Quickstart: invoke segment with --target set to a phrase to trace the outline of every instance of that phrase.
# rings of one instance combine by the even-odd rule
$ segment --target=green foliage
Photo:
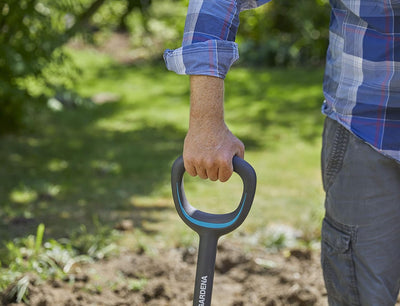
[[[87,230],[86,226],[82,224],[78,230],[72,233],[71,237],[69,241],[70,245],[74,249],[80,254],[85,254],[95,259],[102,259],[107,257],[117,252],[117,247],[115,243],[114,243],[117,232],[112,230],[107,226],[102,226],[99,221],[97,217],[94,217],[94,223],[96,230],[95,234],[91,233]]]
[[[61,0],[57,1],[47,0],[8,0],[0,2],[0,71],[0,134],[14,131],[26,124],[29,114],[36,114],[36,107],[41,107],[48,98],[66,91],[71,91],[79,76],[80,72],[61,47],[73,36],[80,34],[89,41],[96,42],[94,33],[100,31],[104,33],[115,30],[130,30],[132,37],[132,46],[142,50],[143,54],[155,55],[159,57],[161,51],[169,41],[180,38],[184,22],[184,13],[186,9],[182,6],[171,4],[177,0],[163,1],[159,0],[154,10],[150,11],[151,0]]]
[[[6,243],[6,248],[0,256],[1,261],[0,272],[0,290],[4,290],[17,279],[19,279],[13,287],[9,288],[8,293],[8,299],[14,300],[19,303],[23,299],[27,292],[27,286],[29,282],[29,277],[26,273],[33,273],[43,279],[61,277],[67,273],[73,265],[83,259],[77,256],[77,252],[67,245],[64,245],[54,240],[51,240],[43,244],[44,225],[40,224],[37,229],[36,236],[30,235],[24,238],[15,239],[14,241]]]
[[[109,282],[108,285],[112,290],[114,290],[121,287],[125,287],[130,291],[136,292],[141,291],[145,288],[148,282],[147,278],[141,277],[137,279],[135,277],[134,279],[126,277],[121,271],[117,271],[115,280]]]
[[[139,10],[133,10],[131,14],[125,18],[125,22],[130,34],[131,45],[136,50],[147,54],[147,58],[160,60],[163,51],[167,48],[175,49],[180,43],[182,38],[187,8],[187,1],[177,0],[153,0],[152,5],[148,10],[146,14]]]
[[[19,279],[15,285],[11,288],[7,294],[6,299],[10,301],[14,301],[18,303],[23,302],[26,304],[28,303],[27,296],[28,292],[29,294],[28,288],[30,280],[29,276],[27,275]]]
[[[152,3],[152,0],[110,0],[105,2],[105,3],[101,8],[95,15],[92,21],[92,25],[101,29],[116,30],[126,32],[132,30],[127,23],[128,17],[133,13],[139,13],[138,18],[143,24],[146,28],[146,23],[149,16],[149,9]]]
[[[328,0],[310,0],[302,1],[280,0],[274,1],[258,9],[242,13],[241,18],[241,26],[239,32],[239,40],[242,42],[241,47],[241,57],[248,63],[258,65],[262,64],[272,66],[303,65],[312,65],[319,64],[324,61],[328,41],[329,11]]]
[[[41,101],[45,101],[44,97],[61,88],[71,87],[71,80],[77,75],[77,71],[66,55],[60,48],[67,40],[69,35],[67,31],[69,26],[65,14],[60,11],[61,7],[64,11],[73,7],[67,3],[74,3],[74,1],[29,0],[15,1],[8,0],[0,3],[0,44],[0,133],[14,131],[23,125],[27,109],[35,106]],[[68,69],[61,68],[69,65]]]
[[[42,280],[62,278],[72,271],[74,266],[77,264],[107,257],[116,252],[115,237],[115,232],[104,226],[103,227],[97,220],[95,233],[89,233],[84,226],[79,229],[68,239],[62,239],[59,241],[52,239],[43,243],[45,228],[44,224],[40,224],[37,228],[36,236],[30,235],[24,238],[18,238],[6,243],[6,247],[0,254],[0,291],[7,289],[5,299],[10,302],[26,302],[26,298],[28,293],[28,285],[32,278],[38,277]]]
[[[142,291],[146,285],[148,281],[144,278],[139,278],[141,279],[129,279],[127,282],[127,284],[128,290],[133,291]]]

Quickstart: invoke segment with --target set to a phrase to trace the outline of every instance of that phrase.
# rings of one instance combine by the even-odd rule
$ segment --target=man
[[[322,175],[326,198],[325,204],[326,212],[322,227],[321,261],[330,305],[395,305],[400,285],[400,60],[400,0],[331,0],[330,44],[328,49],[324,83],[324,93],[325,99],[322,110],[327,117],[324,128],[322,155]],[[223,80],[231,65],[238,57],[237,47],[234,41],[239,22],[239,11],[254,8],[267,2],[267,0],[190,0],[182,47],[173,51],[167,50],[164,55],[168,69],[191,76],[191,103],[189,129],[185,139],[183,156],[187,173],[206,179],[227,181],[232,173],[232,156],[244,156],[244,146],[226,127],[223,114]]]

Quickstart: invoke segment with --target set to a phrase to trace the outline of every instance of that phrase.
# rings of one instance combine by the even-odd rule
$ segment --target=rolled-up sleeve
[[[236,35],[239,24],[239,14],[241,10],[254,8],[268,2],[268,0],[190,0],[186,20],[183,39],[181,47],[175,50],[166,50],[164,53],[164,59],[166,63],[167,69],[175,72],[179,74],[196,75],[206,75],[224,78],[232,64],[239,58],[238,46],[235,42]]]

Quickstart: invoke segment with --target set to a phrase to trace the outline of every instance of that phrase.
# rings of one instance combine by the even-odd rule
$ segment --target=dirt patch
[[[83,305],[152,305],[156,306],[171,305],[192,305],[195,265],[197,254],[195,248],[183,248],[179,249],[161,250],[152,255],[136,253],[125,253],[116,258],[81,267],[66,280],[41,283],[33,277],[31,278],[28,297],[31,305],[35,306],[58,305],[72,306]],[[319,262],[319,254],[310,251],[294,250],[278,253],[269,253],[264,250],[243,251],[242,245],[226,241],[219,244],[213,292],[213,305],[225,306],[258,305],[327,305]],[[18,305],[3,301],[5,305]]]

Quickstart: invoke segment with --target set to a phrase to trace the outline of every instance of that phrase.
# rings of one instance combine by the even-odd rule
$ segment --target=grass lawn
[[[106,56],[89,51],[73,51],[72,55],[83,72],[76,89],[82,96],[89,96],[102,92],[111,92],[121,95],[118,103],[108,103],[89,108],[65,109],[57,112],[46,110],[34,116],[35,126],[27,132],[0,138],[0,238],[4,241],[34,233],[39,222],[46,225],[45,239],[67,237],[84,223],[90,231],[97,217],[103,225],[111,227],[124,218],[134,220],[135,232],[126,235],[125,243],[160,244],[166,246],[192,242],[194,236],[179,218],[174,209],[170,191],[170,166],[181,151],[188,120],[189,78],[167,72],[163,65],[147,65],[127,66],[116,63]],[[319,168],[320,137],[323,119],[319,109],[322,101],[322,69],[258,69],[235,67],[226,79],[226,120],[231,129],[246,145],[246,159],[253,165],[258,175],[257,195],[248,218],[238,232],[257,233],[272,224],[286,224],[314,234],[318,230],[323,208],[323,198]],[[227,183],[213,183],[194,178],[185,178],[185,184],[188,198],[195,207],[214,212],[229,212],[238,204],[241,192],[241,180],[237,176]]]

